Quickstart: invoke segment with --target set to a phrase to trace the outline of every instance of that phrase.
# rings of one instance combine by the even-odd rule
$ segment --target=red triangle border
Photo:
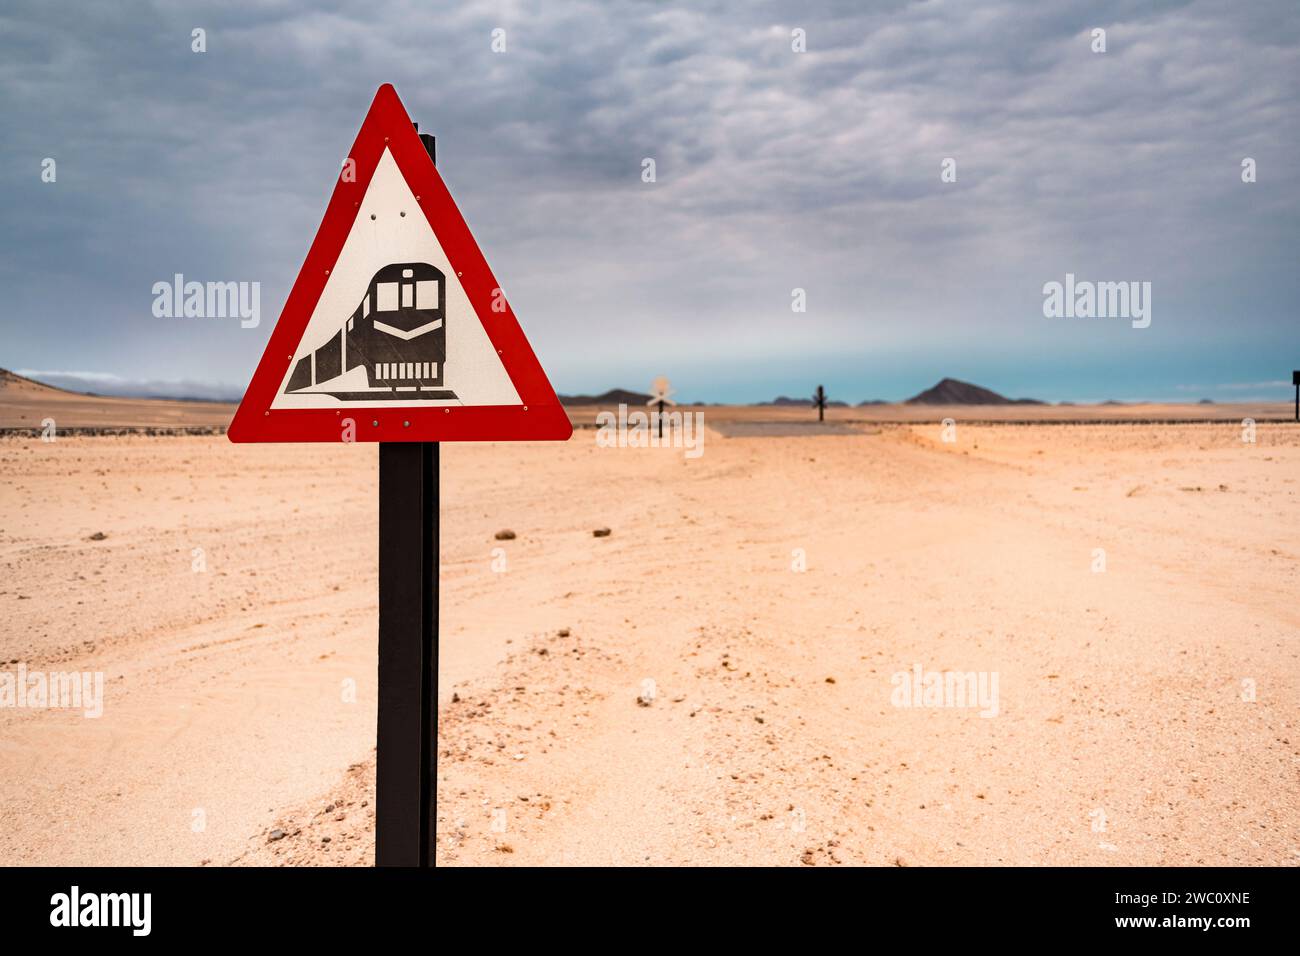
[[[226,434],[232,442],[339,442],[345,437],[344,419],[354,419],[354,441],[474,441],[567,440],[573,432],[571,423],[506,300],[504,312],[493,312],[489,307],[498,284],[415,129],[392,84],[380,86],[349,154],[355,162],[355,181],[337,180],[323,219],[251,381]],[[272,402],[355,221],[359,207],[386,147],[421,206],[522,402],[517,406],[466,406],[330,409],[270,409]]]

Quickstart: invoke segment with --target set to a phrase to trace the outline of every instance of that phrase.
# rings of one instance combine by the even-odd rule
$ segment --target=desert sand
[[[910,424],[867,420],[869,409],[833,409],[834,429],[793,428],[790,410],[707,409],[704,455],[689,460],[679,448],[598,448],[588,427],[564,444],[447,445],[443,450],[437,857],[439,865],[618,864],[922,865],[927,864],[1297,864],[1300,686],[1300,429],[1275,405],[1260,412],[1256,443],[1242,442],[1241,408],[1222,408],[1222,423],[1004,425],[964,408],[952,443],[942,442],[937,408]],[[103,672],[103,716],[53,709],[0,707],[0,864],[370,864],[373,851],[376,564],[376,446],[232,446],[221,436],[70,435],[46,443],[26,434],[0,438],[1,669]],[[921,669],[998,675],[997,716],[968,708],[894,707],[892,675]]]

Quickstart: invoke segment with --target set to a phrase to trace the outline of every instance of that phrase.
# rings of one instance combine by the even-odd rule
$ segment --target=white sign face
[[[385,147],[351,229],[271,405],[271,409],[315,409],[522,405],[520,397],[416,199],[389,151]]]

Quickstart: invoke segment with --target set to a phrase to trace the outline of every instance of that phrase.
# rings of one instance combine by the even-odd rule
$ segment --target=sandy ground
[[[437,840],[439,864],[1297,864],[1299,726],[1300,428],[1261,424],[1256,444],[1243,444],[1239,424],[958,426],[955,443],[943,443],[937,423],[865,427],[840,434],[726,433],[724,415],[697,460],[676,449],[598,449],[589,430],[563,445],[454,445],[443,449],[442,612]],[[372,858],[376,530],[374,446],[233,446],[220,437],[81,437],[0,439],[0,670],[102,671],[106,679],[103,717],[52,709],[0,708],[0,864],[368,863]],[[892,674],[914,668],[999,675],[998,716],[963,707],[894,707]]]

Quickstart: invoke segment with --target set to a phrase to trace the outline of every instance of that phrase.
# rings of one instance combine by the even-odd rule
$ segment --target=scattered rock
[[[516,538],[516,533],[506,528],[495,533],[495,540],[512,540]]]
[[[636,699],[636,702],[639,707],[650,707],[653,702],[653,697],[643,694],[639,694]]]
[[[834,677],[828,677],[825,679],[825,683],[830,684],[835,684],[836,682]]]
[[[454,703],[460,703],[460,698],[458,693],[454,692],[451,702]]]
[[[815,865],[815,861],[813,851],[810,849],[805,849],[800,858],[802,864],[811,866]]]
[[[606,537],[611,535],[611,530],[607,527],[603,527],[594,529],[592,533],[594,537]]]
[[[557,636],[562,637],[569,637],[571,632],[569,628],[566,627],[561,629],[557,632]]]
[[[323,836],[321,840],[322,843],[326,843],[326,844],[331,842],[331,837],[327,836]]]
[[[285,831],[277,828],[271,831],[268,837],[268,842],[273,842],[281,840],[286,836]]]
[[[93,534],[89,536],[88,540],[95,541],[101,541],[106,539],[107,535],[101,531],[98,531]]]

